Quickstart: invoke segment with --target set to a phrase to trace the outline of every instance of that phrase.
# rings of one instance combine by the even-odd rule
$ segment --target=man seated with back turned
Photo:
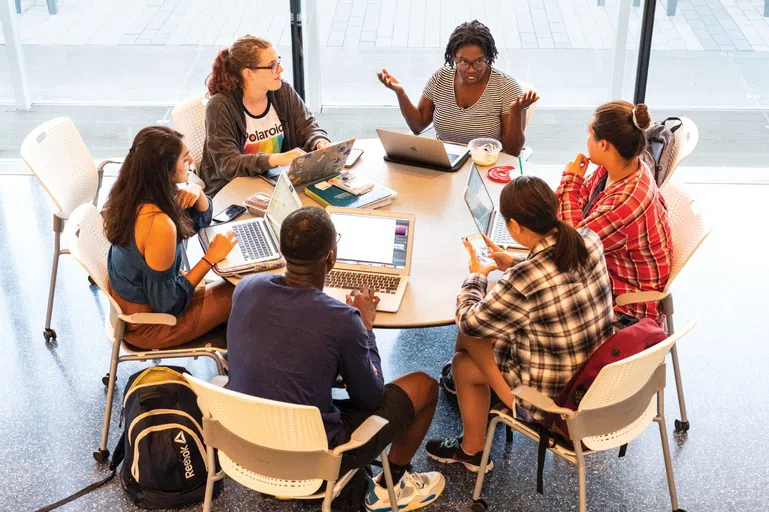
[[[388,458],[393,476],[398,508],[412,510],[434,502],[444,489],[445,481],[440,473],[409,474],[406,469],[424,437],[433,418],[438,398],[437,381],[422,372],[410,373],[385,385],[373,328],[378,299],[371,290],[356,290],[347,296],[347,305],[323,293],[325,276],[335,266],[338,240],[334,225],[325,210],[314,207],[304,207],[292,213],[284,220],[280,232],[280,249],[287,262],[285,274],[257,274],[246,277],[236,286],[227,332],[229,371],[229,389],[267,399],[319,407],[331,449],[348,441],[352,432],[371,415],[380,416],[390,421],[369,443],[343,456],[342,472],[367,465],[392,443]],[[370,483],[365,505],[368,511],[390,510],[390,501],[382,474]],[[348,400],[332,400],[332,391],[337,375],[344,380],[349,396]]]

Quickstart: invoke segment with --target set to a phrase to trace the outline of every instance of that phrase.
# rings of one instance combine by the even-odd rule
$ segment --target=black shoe
[[[449,393],[453,395],[457,395],[456,386],[453,375],[452,370],[452,363],[448,361],[444,366],[441,371],[440,382],[443,388]]]
[[[480,469],[483,451],[479,452],[474,455],[467,455],[461,447],[462,437],[438,439],[429,440],[426,444],[425,451],[430,458],[442,463],[462,463],[470,472],[478,472]],[[493,469],[493,461],[489,460],[485,471],[488,472]]]

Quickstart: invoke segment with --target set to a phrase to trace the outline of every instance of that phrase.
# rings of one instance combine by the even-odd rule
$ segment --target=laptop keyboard
[[[232,228],[236,235],[238,240],[238,244],[243,256],[246,261],[251,261],[271,256],[274,254],[274,250],[265,237],[264,230],[260,224],[256,222],[247,222],[233,225]]]
[[[333,270],[326,276],[325,287],[344,289],[351,289],[369,288],[379,293],[395,294],[398,288],[401,277],[392,275],[378,274],[359,272],[349,272]]]
[[[519,244],[513,240],[506,228],[503,218],[499,215],[497,215],[494,224],[493,229],[492,240],[499,245],[512,246],[518,246]]]

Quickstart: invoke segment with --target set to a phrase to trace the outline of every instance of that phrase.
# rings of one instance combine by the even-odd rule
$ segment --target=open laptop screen
[[[294,187],[290,182],[287,174],[281,174],[275,187],[270,201],[265,213],[266,218],[270,221],[275,234],[279,239],[280,233],[280,228],[283,222],[288,215],[301,207],[302,203],[295,191]]]
[[[331,218],[337,231],[341,236],[338,244],[337,261],[342,264],[359,265],[392,269],[405,269],[407,261],[409,232],[412,228],[408,218],[389,217],[372,215],[358,215],[333,212]]]
[[[472,214],[478,228],[481,233],[487,234],[491,216],[494,211],[494,204],[490,195],[476,166],[475,167],[474,163],[470,171],[465,193],[465,200]]]

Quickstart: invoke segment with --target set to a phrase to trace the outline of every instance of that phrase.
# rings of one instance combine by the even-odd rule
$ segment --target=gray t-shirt
[[[459,107],[456,100],[454,85],[456,70],[449,67],[443,67],[434,73],[425,86],[423,95],[435,104],[433,121],[437,136],[441,140],[466,144],[474,138],[490,137],[501,141],[501,116],[507,114],[511,103],[522,94],[522,89],[516,80],[508,75],[493,68],[485,90],[477,102],[467,109]]]

